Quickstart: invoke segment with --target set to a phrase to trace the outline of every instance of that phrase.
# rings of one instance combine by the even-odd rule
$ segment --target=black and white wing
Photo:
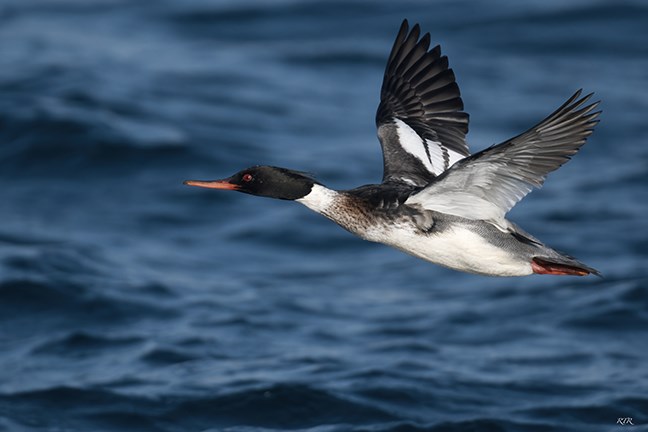
[[[424,208],[471,219],[499,221],[501,226],[506,226],[503,220],[506,213],[535,187],[541,187],[547,175],[565,163],[579,150],[593,130],[601,111],[593,112],[598,102],[584,106],[593,94],[581,98],[581,90],[579,90],[557,110],[533,128],[505,142],[488,148],[462,160],[453,166],[434,182],[419,192],[410,196],[405,203],[411,205],[418,205]]]
[[[382,147],[384,167],[383,182],[395,181],[423,187],[459,160],[471,154],[465,141],[469,117],[463,110],[463,104],[453,71],[449,69],[447,57],[442,56],[438,45],[430,50],[430,36],[427,32],[419,41],[420,29],[417,23],[410,32],[407,19],[402,24],[388,60],[381,91],[381,100],[376,116],[378,135]]]

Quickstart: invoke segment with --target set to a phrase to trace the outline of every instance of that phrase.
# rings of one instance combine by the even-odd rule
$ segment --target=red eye
[[[250,182],[253,178],[253,176],[251,174],[247,173],[242,176],[242,181],[246,182]]]

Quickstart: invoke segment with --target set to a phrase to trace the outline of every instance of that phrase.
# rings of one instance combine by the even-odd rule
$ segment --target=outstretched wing
[[[533,128],[509,140],[481,151],[457,163],[429,186],[408,198],[406,204],[417,204],[427,209],[434,210],[470,219],[501,221],[507,212],[534,187],[541,187],[547,175],[565,163],[579,150],[593,130],[600,112],[592,112],[599,102],[583,106],[593,94],[581,98],[581,90],[579,90],[557,110]]]
[[[449,69],[447,57],[442,56],[438,45],[429,51],[430,36],[427,32],[419,41],[420,29],[417,23],[409,33],[408,21],[404,20],[390,54],[384,76],[381,92],[381,100],[376,116],[378,135],[383,151],[384,172],[383,181],[397,181],[419,186],[424,186],[456,162],[470,154],[465,140],[469,117],[463,110],[463,104],[453,71]]]

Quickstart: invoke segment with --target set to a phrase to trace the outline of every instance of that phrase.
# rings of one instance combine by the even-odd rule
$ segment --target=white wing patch
[[[437,176],[458,161],[464,158],[465,156],[457,152],[448,149],[442,143],[429,139],[424,139],[411,128],[408,124],[395,117],[393,120],[397,128],[397,132],[400,145],[405,151],[418,159],[431,174]]]
[[[401,147],[408,153],[414,156],[421,161],[427,170],[432,173],[436,173],[435,172],[432,162],[425,152],[425,145],[421,137],[408,125],[399,119],[395,118],[394,123],[397,127],[397,133]]]
[[[454,151],[450,149],[447,149],[449,157],[448,166],[448,168],[453,166],[454,164],[460,160],[464,159],[466,156],[460,153]]]
[[[432,172],[436,175],[438,175],[445,170],[447,163],[445,159],[447,156],[447,149],[443,148],[440,143],[426,138],[425,142],[429,152],[429,156],[433,167],[436,168]]]

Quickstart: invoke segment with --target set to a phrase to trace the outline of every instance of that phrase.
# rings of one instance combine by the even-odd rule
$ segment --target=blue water
[[[0,430],[15,431],[407,431],[647,431],[648,425],[648,7],[643,1],[496,1],[399,2],[393,1],[156,1],[3,0],[0,4]],[[348,188],[380,180],[382,164],[373,121],[385,61],[402,18],[421,23],[449,56],[471,117],[470,147],[477,150],[515,135],[543,118],[581,86],[603,101],[601,122],[581,153],[512,211],[511,218],[541,239],[599,269],[605,278],[487,278],[454,272],[356,238],[296,203],[184,187],[185,178],[221,178],[249,165],[270,164],[312,172],[329,187]],[[631,418],[634,426],[617,424],[618,418]]]

